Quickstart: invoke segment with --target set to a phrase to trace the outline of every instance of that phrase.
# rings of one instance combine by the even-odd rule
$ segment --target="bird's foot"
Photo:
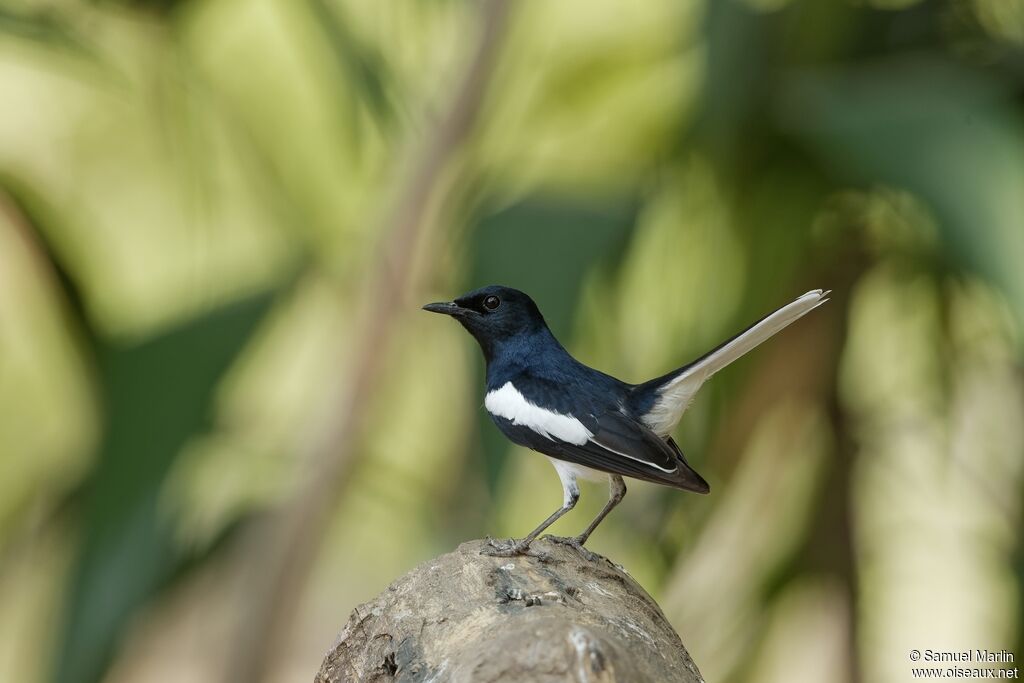
[[[602,559],[602,557],[585,548],[583,544],[585,543],[586,539],[579,536],[571,537],[566,537],[551,535],[545,537],[555,543],[566,545],[574,549],[589,561],[596,562]]]
[[[530,554],[528,553],[530,543],[524,540],[509,539],[504,541],[487,537],[485,546],[479,551],[481,555],[496,557],[511,557]]]

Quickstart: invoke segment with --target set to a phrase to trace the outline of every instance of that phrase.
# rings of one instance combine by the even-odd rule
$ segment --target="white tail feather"
[[[667,436],[674,428],[696,393],[705,381],[715,373],[748,352],[815,308],[826,302],[829,292],[818,289],[808,292],[789,304],[777,310],[718,348],[692,364],[664,385],[659,391],[660,396],[653,407],[642,419],[658,435]]]

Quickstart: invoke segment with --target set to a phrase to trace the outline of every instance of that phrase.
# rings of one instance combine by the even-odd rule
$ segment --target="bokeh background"
[[[473,341],[452,321],[420,312],[419,305],[492,282],[532,293],[558,335],[581,360],[632,382],[681,365],[809,288],[832,288],[832,301],[709,381],[677,430],[676,439],[713,488],[706,498],[638,483],[590,543],[623,565],[659,600],[709,681],[909,681],[909,649],[1005,649],[1023,657],[1024,510],[1024,2],[1020,0],[143,0],[3,0],[0,4],[0,680],[13,682],[310,681],[350,610],[416,564],[475,537],[526,533],[560,501],[559,481],[543,457],[507,445],[482,412],[482,361]],[[554,529],[574,534],[605,501],[604,486],[587,485],[580,506]]]

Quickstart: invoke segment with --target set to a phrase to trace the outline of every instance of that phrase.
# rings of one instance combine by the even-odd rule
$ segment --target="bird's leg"
[[[563,505],[524,538],[519,540],[511,539],[507,542],[503,542],[488,538],[488,546],[481,550],[481,554],[492,556],[506,557],[525,554],[533,541],[546,529],[577,504],[580,494],[574,474],[558,470],[563,487]]]
[[[489,539],[487,548],[481,551],[481,554],[503,557],[521,555],[526,553],[531,543],[547,528],[574,507],[578,497],[578,493],[568,505],[564,505],[553,513],[535,529],[525,537],[519,540],[511,539],[507,542],[503,542],[493,539]]]
[[[608,502],[595,518],[582,533],[575,537],[566,538],[551,536],[552,540],[576,547],[582,550],[582,546],[597,527],[617,504],[625,497],[626,487],[622,477],[616,474],[609,474],[609,481],[610,494]]]

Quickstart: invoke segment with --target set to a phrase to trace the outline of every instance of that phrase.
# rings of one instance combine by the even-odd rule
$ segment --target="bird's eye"
[[[500,300],[497,296],[493,295],[489,295],[484,299],[483,304],[485,308],[489,310],[493,310],[497,308],[500,304]]]

